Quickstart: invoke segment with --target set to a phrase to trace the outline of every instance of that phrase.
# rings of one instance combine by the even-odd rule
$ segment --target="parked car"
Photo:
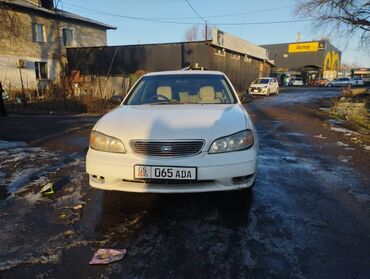
[[[350,78],[339,78],[328,82],[326,86],[329,87],[347,86],[352,87],[350,86],[357,85],[356,81]]]
[[[314,86],[326,86],[329,81],[328,79],[322,78],[318,78],[314,80],[313,85]]]
[[[295,77],[291,79],[290,78],[289,85],[290,86],[303,86],[304,84],[303,79],[300,77]]]
[[[358,77],[354,77],[353,80],[353,85],[358,86],[364,86],[365,84],[365,82],[362,78]]]
[[[248,91],[250,94],[263,95],[269,96],[270,94],[274,94],[278,95],[279,93],[279,86],[278,82],[276,78],[266,77],[261,77],[252,82],[250,86]]]
[[[222,72],[194,70],[190,71],[172,71],[146,74],[138,80],[120,106],[102,117],[94,127],[91,133],[86,162],[86,170],[89,175],[89,182],[92,187],[108,190],[135,192],[177,193],[223,191],[249,189],[254,185],[255,180],[258,145],[257,135],[253,123],[238,97],[229,79]]]

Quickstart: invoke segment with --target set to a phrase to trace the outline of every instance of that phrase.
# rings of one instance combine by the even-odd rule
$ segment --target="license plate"
[[[196,180],[197,176],[197,169],[194,167],[181,167],[159,166],[135,165],[134,168],[134,179],[158,179],[181,180]]]

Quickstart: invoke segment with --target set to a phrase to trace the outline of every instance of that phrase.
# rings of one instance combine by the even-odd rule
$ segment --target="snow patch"
[[[25,142],[17,141],[12,142],[4,141],[0,140],[0,150],[7,149],[9,149],[19,147],[23,147],[27,145]]]
[[[348,147],[349,145],[340,141],[337,141],[337,146],[341,146]]]
[[[342,162],[347,163],[350,161],[351,158],[352,160],[352,156],[346,156],[341,155],[337,158]]]
[[[351,133],[352,135],[353,131],[351,131],[345,128],[332,126],[331,125],[330,129],[337,132],[346,133]]]

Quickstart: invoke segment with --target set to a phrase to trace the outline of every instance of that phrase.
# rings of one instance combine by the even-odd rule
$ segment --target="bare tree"
[[[0,26],[3,31],[4,35],[5,33],[9,39],[15,38],[20,36],[23,28],[25,27],[18,15],[13,9],[11,5],[11,4],[8,3],[3,1],[0,1]]]
[[[185,31],[185,40],[188,41],[195,41],[199,40],[199,26],[197,25],[193,25],[193,26],[189,28],[189,29]]]
[[[205,25],[202,29],[199,25],[194,25],[185,31],[185,40],[188,41],[194,41],[205,40]],[[212,27],[208,26],[207,27],[207,40],[212,39]]]
[[[337,36],[342,36],[348,39],[349,36],[353,37],[359,35],[359,45],[364,46],[368,46],[370,42],[370,1],[368,0],[300,0],[296,6],[295,11],[299,16],[317,19],[314,24],[314,27],[319,29],[327,27]]]

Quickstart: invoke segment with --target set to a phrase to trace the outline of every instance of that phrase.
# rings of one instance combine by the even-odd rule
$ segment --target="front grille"
[[[182,141],[151,141],[135,140],[131,140],[130,143],[132,148],[134,152],[142,155],[153,156],[172,157],[189,156],[194,155],[200,153],[202,148],[204,144],[204,140]]]

